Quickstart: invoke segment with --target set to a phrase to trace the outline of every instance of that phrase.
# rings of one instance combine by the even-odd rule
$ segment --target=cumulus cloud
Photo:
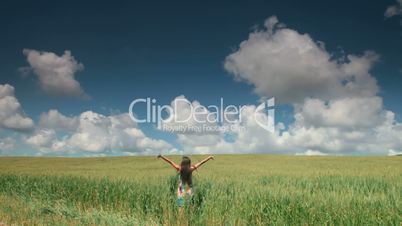
[[[352,99],[346,98],[324,106],[322,101],[314,100],[307,100],[301,108],[296,108],[295,113],[295,122],[290,125],[288,130],[282,133],[281,139],[286,140],[286,144],[292,147],[298,147],[306,149],[311,149],[333,154],[347,154],[353,152],[379,154],[385,154],[388,149],[400,147],[402,144],[400,125],[395,119],[394,113],[383,109],[379,97],[365,99]],[[318,103],[317,111],[311,110],[311,102]]]
[[[306,99],[302,105],[296,105],[296,112],[295,117],[298,123],[305,125],[317,127],[338,127],[352,130],[355,129],[367,129],[372,128],[381,124],[386,120],[386,114],[383,110],[382,99],[376,96],[376,97],[357,98],[355,97],[333,100],[326,102],[319,99]]]
[[[190,153],[204,154],[213,153],[252,153],[275,152],[279,151],[277,143],[278,139],[277,138],[279,131],[272,133],[263,128],[256,120],[268,121],[268,116],[263,112],[257,110],[257,106],[253,105],[245,105],[241,107],[241,114],[238,115],[238,120],[228,121],[224,121],[218,125],[218,131],[215,133],[203,133],[181,134],[177,134],[177,141],[181,146],[185,152]],[[281,129],[284,127],[280,124],[276,129]],[[226,139],[229,137],[234,139]]]
[[[163,151],[174,151],[174,149],[170,144],[163,140],[153,139],[146,136],[131,119],[126,113],[107,116],[91,111],[82,112],[79,116],[68,117],[55,110],[51,110],[41,115],[40,123],[41,127],[33,135],[26,137],[25,142],[43,153],[72,153],[81,152],[89,154],[115,153],[150,154],[155,154]],[[57,130],[65,133],[58,133]]]
[[[173,110],[170,113],[170,121],[162,123],[162,130],[172,132],[177,135],[177,142],[181,147],[185,153],[207,154],[212,152],[217,153],[259,152],[263,152],[265,145],[273,140],[266,137],[267,132],[259,123],[269,122],[269,117],[253,105],[237,106],[223,106],[222,110],[220,106],[210,105],[206,106],[195,100],[190,101],[182,95],[177,97],[172,101],[170,106]],[[232,143],[227,141],[226,137],[235,137],[236,142]],[[263,144],[258,142],[264,140]],[[163,128],[169,128],[168,130]]]
[[[214,153],[271,153],[317,155],[346,155],[355,153],[368,154],[388,154],[388,150],[398,150],[402,145],[402,124],[396,121],[394,113],[383,109],[381,99],[377,97],[352,99],[347,98],[327,103],[321,100],[313,99],[308,99],[305,103],[294,108],[295,121],[285,129],[283,123],[278,122],[274,133],[269,132],[260,126],[255,119],[255,114],[261,114],[261,118],[266,116],[263,112],[255,112],[257,106],[253,105],[245,106],[240,120],[232,126],[237,128],[228,133],[206,134],[178,134],[177,142],[181,145],[184,151],[203,154]],[[225,139],[229,134],[233,139]]]
[[[124,136],[124,129],[134,126],[134,124],[128,116],[126,118],[124,115],[112,116],[108,117],[91,111],[81,113],[79,120],[79,126],[76,132],[70,137],[69,142],[71,145],[77,147],[81,150],[93,152],[97,152],[113,148],[119,146],[123,146],[123,137],[118,136]]]
[[[33,120],[27,116],[25,114],[22,109],[21,105],[18,100],[15,96],[14,91],[14,87],[10,85],[6,84],[2,85],[0,83],[0,127],[5,129],[9,129],[19,131],[24,131],[32,129],[34,126]]]
[[[74,131],[78,127],[79,123],[78,117],[68,117],[62,114],[56,110],[52,109],[47,112],[42,113],[40,116],[39,125],[40,127],[50,129],[62,131]]]
[[[180,95],[171,101],[170,107],[171,111],[165,111],[168,115],[161,123],[160,129],[163,131],[176,133],[181,134],[186,134],[197,133],[197,135],[211,133],[216,133],[218,128],[217,121],[217,117],[216,111],[212,112],[205,106],[201,105],[199,101],[195,100],[191,102],[184,95]]]
[[[264,29],[252,32],[247,39],[240,44],[238,50],[226,57],[224,64],[225,69],[234,76],[236,80],[243,81],[253,85],[257,94],[261,96],[270,97],[274,96],[279,103],[289,103],[300,102],[310,97],[328,100],[335,98],[355,96],[374,96],[378,91],[376,80],[370,75],[369,71],[378,57],[375,53],[368,51],[361,55],[349,55],[336,60],[325,48],[323,42],[315,41],[307,34],[301,34],[295,30],[284,27],[274,15],[266,20]]]
[[[54,96],[67,96],[85,98],[90,97],[85,93],[80,84],[75,78],[75,74],[79,71],[84,69],[83,64],[76,61],[74,57],[72,56],[70,51],[66,50],[60,57],[54,53],[29,49],[24,49],[23,52],[26,57],[30,67],[21,68],[20,70],[25,72],[30,71],[37,75],[41,89],[48,94]]]
[[[402,123],[397,121],[394,113],[384,108],[382,98],[377,94],[379,89],[375,78],[370,71],[379,57],[376,53],[368,51],[361,54],[351,54],[336,58],[326,50],[323,42],[316,41],[310,36],[286,27],[275,16],[265,20],[264,29],[252,32],[246,41],[242,42],[238,50],[226,57],[224,67],[237,80],[252,84],[256,93],[262,98],[273,96],[281,103],[286,103],[293,107],[294,121],[285,126],[283,122],[277,122],[274,133],[267,131],[255,119],[269,120],[265,112],[257,111],[258,105],[249,105],[243,106],[240,120],[232,122],[224,121],[220,123],[211,122],[197,122],[194,117],[184,122],[164,122],[164,125],[175,126],[185,130],[173,130],[177,137],[177,142],[185,153],[279,153],[305,155],[340,155],[354,153],[394,155],[399,153],[402,146]],[[33,134],[25,139],[26,143],[38,149],[41,153],[54,152],[64,153],[80,151],[89,155],[103,155],[117,152],[133,155],[140,154],[171,153],[177,153],[176,149],[166,141],[150,138],[129,118],[128,114],[119,114],[107,116],[91,111],[84,112],[76,116],[66,116],[54,109],[40,115],[39,126]],[[170,107],[176,100],[184,100],[170,113],[181,121],[195,113],[190,110],[198,107],[197,117],[201,121],[207,118],[211,112],[197,100],[188,101],[183,95],[172,100]],[[206,126],[215,126],[219,128],[213,132],[202,130],[198,132],[188,129]],[[227,131],[219,129],[231,123],[232,130]]]
[[[393,156],[402,155],[402,151],[396,151],[392,149],[391,148],[388,152],[388,156]]]
[[[297,153],[294,155],[298,155],[313,156],[324,156],[328,154],[326,154],[316,150],[312,150],[310,149],[305,152],[301,153]]]
[[[15,141],[14,139],[10,137],[5,137],[7,138],[0,138],[0,152],[1,154],[5,153],[14,149],[15,145]]]
[[[393,5],[387,7],[387,8],[384,14],[385,17],[388,18],[395,16],[399,16],[402,15],[402,0],[397,0],[397,3]]]
[[[50,147],[53,145],[53,141],[56,137],[56,134],[54,130],[40,130],[33,135],[29,137],[25,140],[27,144],[31,145],[35,147]]]
[[[265,130],[255,121],[255,105],[246,106],[242,114],[242,120],[235,125],[242,129],[235,130],[229,134],[221,133],[202,138],[184,134],[178,136],[178,143],[182,144],[185,149],[192,150],[197,153],[253,153],[258,152],[287,153],[309,155],[339,155],[355,153],[388,154],[388,150],[399,150],[402,145],[402,124],[396,120],[393,112],[384,109],[382,98],[377,95],[379,88],[375,79],[369,72],[378,58],[376,54],[368,51],[361,55],[349,55],[336,59],[326,51],[322,42],[315,41],[307,34],[301,34],[280,24],[276,17],[271,17],[265,23],[265,30],[252,32],[248,39],[240,44],[240,48],[226,58],[224,67],[238,80],[247,82],[254,85],[256,93],[262,97],[273,96],[281,102],[293,105],[294,121],[286,127],[279,121],[273,134]],[[233,139],[225,139],[228,134]]]

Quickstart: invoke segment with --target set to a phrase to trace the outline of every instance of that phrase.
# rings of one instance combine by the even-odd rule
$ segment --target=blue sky
[[[0,21],[3,31],[0,37],[0,85],[8,84],[14,88],[12,94],[21,106],[15,113],[32,120],[32,124],[23,129],[3,125],[1,129],[0,153],[4,155],[111,155],[169,153],[248,153],[260,152],[302,154],[387,154],[402,151],[399,135],[402,118],[401,91],[399,87],[402,82],[402,34],[400,2],[393,1],[340,1],[330,4],[320,1],[246,1],[194,2],[184,1],[136,2],[130,1],[87,3],[70,1],[61,3],[52,1],[24,2],[4,2],[0,10]],[[337,112],[336,106],[344,106],[346,98],[374,98],[372,102],[355,102],[374,109],[367,120],[386,118],[387,112],[392,112],[394,116],[372,125],[361,124],[347,116],[355,111],[345,111],[332,117],[346,117],[350,127],[345,130],[362,140],[352,140],[348,137],[331,137],[332,131],[343,133],[345,120],[331,121],[309,121],[305,108],[310,102],[296,100],[292,97],[282,97],[280,93],[267,90],[271,85],[263,83],[281,73],[281,69],[292,63],[283,61],[284,65],[273,65],[276,72],[264,71],[249,71],[245,65],[265,65],[270,62],[269,56],[262,53],[262,61],[248,61],[255,55],[249,55],[253,49],[239,48],[240,43],[247,41],[251,44],[250,34],[257,31],[269,33],[269,28],[264,26],[264,21],[274,16],[289,29],[298,33],[294,44],[301,40],[302,34],[307,34],[314,44],[325,42],[325,51],[334,62],[344,58],[350,54],[366,59],[363,55],[366,51],[373,51],[378,59],[368,62],[367,76],[376,80],[378,90],[356,96],[352,94],[340,97],[327,94],[320,91],[308,93],[303,97],[323,101],[315,103],[324,110],[313,118],[329,118],[327,114]],[[247,134],[252,140],[238,140],[237,146],[224,143],[227,134],[178,134],[159,131],[149,124],[133,125],[144,134],[137,143],[149,138],[151,143],[165,142],[164,145],[140,145],[118,138],[120,146],[108,143],[99,146],[87,147],[75,144],[86,141],[95,142],[104,135],[120,137],[120,133],[86,130],[80,116],[89,110],[94,118],[103,116],[110,121],[110,117],[126,113],[130,103],[134,98],[154,97],[162,104],[168,104],[181,94],[191,101],[197,101],[204,105],[216,104],[222,96],[228,104],[258,106],[260,98],[266,94],[277,97],[276,123],[282,123],[286,128],[274,137],[270,135],[254,136],[251,128]],[[90,98],[83,98],[68,94],[60,94],[47,90],[37,70],[42,64],[34,65],[23,52],[24,48],[36,51],[40,55],[46,52],[61,58],[65,50],[71,51],[76,63],[81,63],[84,68],[73,72],[73,78]],[[52,109],[67,120],[79,121],[72,130],[56,129],[40,120]],[[376,142],[377,146],[366,144],[374,130],[376,137],[389,137]],[[239,53],[231,70],[225,66],[229,55]],[[305,130],[299,128],[316,129],[302,138],[298,138]],[[385,14],[388,7],[396,7],[395,13]],[[301,122],[294,119],[299,113],[305,118]],[[64,147],[59,150],[54,149],[56,142]],[[339,105],[331,106],[330,102],[339,100]],[[29,71],[24,76],[21,72],[24,68]],[[256,91],[261,83],[263,92]],[[243,137],[240,133],[235,133],[233,137]],[[284,86],[280,90],[288,89],[286,81]],[[291,138],[282,135],[288,131]],[[314,77],[305,77],[318,82]],[[292,143],[288,147],[282,143]]]

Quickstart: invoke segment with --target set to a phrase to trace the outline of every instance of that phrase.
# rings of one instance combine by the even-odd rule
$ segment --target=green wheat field
[[[319,157],[268,155],[216,155],[215,159],[205,164],[193,174],[194,188],[193,198],[184,210],[184,218],[178,212],[175,193],[177,182],[176,173],[170,166],[154,157],[61,158],[29,157],[0,157],[0,224],[11,225],[402,225],[402,157]],[[191,156],[193,164],[206,156]],[[171,156],[176,162],[180,162],[180,156]]]

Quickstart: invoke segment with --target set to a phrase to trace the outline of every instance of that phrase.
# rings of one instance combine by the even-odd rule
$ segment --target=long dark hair
[[[189,185],[191,188],[192,184],[192,175],[191,164],[191,160],[189,157],[185,156],[183,156],[182,159],[180,166],[180,176],[182,183]]]

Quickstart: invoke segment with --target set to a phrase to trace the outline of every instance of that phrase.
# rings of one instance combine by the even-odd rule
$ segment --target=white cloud
[[[2,153],[2,154],[9,151],[13,150],[15,146],[15,141],[14,139],[10,137],[5,137],[7,138],[0,138],[0,153]]]
[[[73,146],[77,147],[81,150],[93,152],[97,152],[105,150],[110,149],[112,145],[116,145],[120,140],[115,137],[117,135],[116,132],[121,132],[116,129],[119,124],[118,120],[114,118],[119,116],[113,116],[109,117],[90,111],[88,111],[81,114],[79,118],[79,126],[77,130],[71,137],[68,142]],[[133,124],[129,118],[125,127],[124,123],[121,127],[121,129],[128,127],[133,126]]]
[[[290,125],[288,130],[283,133],[282,137],[290,147],[300,147],[306,149],[318,150],[325,153],[338,154],[346,154],[352,152],[379,154],[385,154],[388,149],[400,147],[402,144],[402,131],[398,128],[402,125],[396,121],[393,113],[382,108],[381,98],[377,97],[371,98],[363,98],[353,99],[347,98],[330,103],[326,106],[322,101],[316,100],[307,100],[302,107],[295,108],[295,122]],[[312,102],[317,104],[311,104]]]
[[[301,153],[297,153],[294,155],[298,155],[313,156],[324,156],[328,154],[326,154],[316,150],[312,150],[310,149],[305,152]]]
[[[368,129],[379,125],[386,120],[386,116],[383,110],[382,99],[379,97],[373,97],[361,98],[351,97],[353,98],[348,98],[333,100],[326,103],[326,102],[319,99],[306,99],[302,105],[297,104],[295,117],[299,122],[303,120],[302,124],[317,127],[336,127],[347,128],[352,130],[361,128]]]
[[[169,112],[167,117],[170,115],[170,120],[162,121],[160,129],[163,131],[176,133],[181,134],[189,134],[196,133],[198,137],[201,134],[215,133],[218,132],[213,129],[218,127],[217,122],[217,114],[208,110],[206,106],[202,105],[197,101],[190,101],[183,95],[181,95],[172,100],[170,106],[173,111]],[[207,127],[212,129],[208,130],[206,129]]]
[[[275,133],[270,133],[260,127],[253,116],[256,106],[248,105],[242,115],[242,119],[237,126],[245,128],[229,134],[234,138],[230,141],[224,138],[226,134],[222,133],[202,139],[198,137],[186,135],[178,135],[178,142],[183,145],[184,149],[205,153],[240,153],[259,152],[296,153],[309,155],[328,154],[340,155],[354,153],[387,154],[387,150],[399,150],[402,145],[402,124],[396,121],[394,113],[384,109],[381,97],[377,96],[379,88],[374,77],[370,74],[370,70],[378,57],[374,52],[367,52],[362,56],[350,55],[346,56],[346,60],[342,58],[334,59],[324,48],[322,42],[316,42],[307,34],[301,34],[294,30],[286,28],[278,22],[277,17],[271,17],[265,22],[266,30],[253,32],[248,39],[240,44],[239,50],[227,57],[225,63],[225,68],[234,75],[236,79],[247,82],[254,85],[256,93],[263,97],[274,96],[283,103],[291,104],[294,109],[294,122],[290,124],[286,130],[282,123],[278,121]]]
[[[257,106],[251,105],[242,106],[242,112],[240,115],[240,119],[235,122],[225,122],[219,127],[231,126],[231,130],[226,131],[222,129],[219,133],[210,134],[206,133],[184,134],[178,134],[177,142],[180,144],[185,152],[190,153],[206,154],[211,153],[233,153],[280,152],[279,145],[280,140],[278,139],[279,131],[273,133],[269,132],[263,128],[256,122],[255,118],[265,118],[267,121],[267,116],[262,112],[256,111]],[[232,141],[226,140],[226,135],[234,138]],[[282,153],[287,153],[290,151],[284,149]],[[278,129],[283,128],[281,123],[277,128]]]
[[[213,105],[207,106],[202,105],[198,100],[190,101],[182,95],[177,97],[172,101],[170,106],[174,109],[171,113],[171,118],[178,121],[173,120],[163,125],[170,128],[178,127],[178,130],[169,130],[177,135],[177,142],[181,147],[185,153],[207,154],[212,152],[217,153],[259,152],[263,152],[267,144],[271,142],[276,142],[272,139],[266,137],[267,131],[258,124],[255,120],[256,117],[262,122],[268,121],[268,116],[259,111],[255,112],[257,107],[253,105],[244,106],[236,108],[242,113],[235,116],[240,118],[239,120],[229,119],[225,119],[221,114]],[[235,136],[237,140],[233,143],[226,141],[225,136]],[[201,109],[196,113],[196,108]],[[247,129],[242,131],[243,127]],[[263,141],[263,143],[258,142]]]
[[[62,114],[56,110],[52,109],[47,112],[45,112],[40,115],[39,126],[43,128],[52,129],[62,131],[75,131],[78,126],[79,122],[78,117],[68,117]]]
[[[25,140],[27,144],[31,145],[35,147],[48,147],[52,146],[54,139],[56,139],[56,134],[54,130],[39,130],[33,135],[29,137]]]
[[[220,153],[220,150],[216,148],[218,144],[222,142],[222,134],[178,134],[177,137],[177,142],[181,147],[184,153],[191,154],[189,153],[198,154],[208,154],[213,152],[214,153]],[[226,151],[230,152],[230,150],[223,150]]]
[[[14,87],[10,85],[6,84],[2,85],[0,83],[0,127],[2,128],[14,130],[19,131],[24,131],[32,129],[34,126],[32,119],[26,116],[21,107],[21,105],[15,96],[14,91]]]
[[[396,151],[392,149],[388,150],[388,156],[391,156],[402,155],[402,151]]]
[[[177,141],[182,147],[185,152],[204,154],[213,153],[272,153],[316,155],[320,154],[345,155],[353,153],[370,154],[387,154],[387,150],[392,149],[396,150],[402,148],[402,124],[397,122],[393,113],[382,108],[381,98],[377,97],[369,98],[346,98],[327,103],[317,99],[307,99],[304,104],[294,108],[295,120],[286,130],[282,123],[277,123],[275,133],[268,132],[255,121],[255,105],[249,105],[244,108],[241,121],[233,125],[238,128],[229,133],[205,134],[177,134]],[[233,140],[224,139],[228,135],[232,136]],[[267,117],[262,112],[260,117]]]
[[[222,132],[219,129],[220,127],[217,122],[217,117],[216,111],[211,112],[208,108],[196,100],[192,101],[188,100],[184,95],[181,95],[172,100],[170,106],[172,110],[170,113],[170,121],[166,121],[162,122],[160,130],[167,132],[173,133],[177,135],[177,143],[181,146],[182,150],[181,151],[186,154],[193,153],[201,154],[210,152],[209,147],[213,147],[220,141]],[[177,153],[177,149],[176,151],[171,153]]]
[[[26,57],[31,69],[38,77],[40,88],[48,94],[54,96],[67,96],[85,98],[89,96],[85,93],[80,84],[75,78],[75,73],[81,70],[85,67],[75,59],[67,49],[61,57],[51,52],[40,51],[28,49],[24,49],[23,52]],[[21,70],[26,72],[29,69],[25,67]]]
[[[313,97],[328,100],[335,98],[355,96],[374,96],[378,91],[376,80],[368,73],[373,64],[379,57],[371,51],[359,56],[353,55],[344,56],[346,58],[334,59],[325,49],[323,42],[314,41],[308,34],[301,34],[295,30],[284,27],[275,16],[267,19],[265,23],[265,29],[252,32],[248,39],[242,42],[238,50],[226,57],[224,67],[229,72],[238,80],[254,85],[256,93],[261,96],[269,97],[274,96],[279,103],[289,103],[300,102],[307,98]]]
[[[117,153],[130,152],[134,154],[155,154],[164,151],[171,152],[174,148],[164,140],[152,139],[146,136],[137,126],[126,113],[122,114],[107,116],[91,111],[82,112],[78,117],[68,117],[63,115],[56,110],[52,110],[42,114],[40,123],[43,128],[38,130],[31,136],[25,139],[26,143],[37,149],[43,153],[70,153],[83,152],[88,154],[111,153]],[[55,130],[66,132],[66,135],[60,135]]]
[[[397,3],[394,5],[392,5],[388,7],[387,8],[384,14],[385,17],[390,18],[388,17],[398,16],[402,15],[402,0],[397,0]]]
[[[349,55],[335,59],[324,47],[322,42],[315,41],[307,34],[301,34],[295,30],[284,27],[276,17],[271,17],[265,21],[265,29],[251,33],[248,39],[240,44],[240,48],[225,59],[225,68],[237,79],[254,85],[256,93],[262,97],[275,96],[277,101],[293,105],[294,121],[285,127],[282,122],[278,122],[274,133],[268,132],[257,123],[255,119],[268,117],[262,112],[256,112],[257,105],[248,105],[243,108],[240,120],[231,125],[238,130],[212,132],[188,132],[173,131],[177,136],[177,143],[181,145],[183,152],[203,154],[212,153],[251,153],[262,152],[311,155],[340,155],[353,153],[388,154],[397,154],[402,146],[402,124],[396,120],[393,112],[384,109],[382,98],[377,95],[379,88],[375,79],[369,72],[378,58],[375,53],[368,51],[361,55]],[[107,116],[91,111],[84,112],[77,116],[66,116],[54,109],[41,115],[38,128],[32,136],[26,138],[26,143],[38,148],[42,153],[53,152],[81,152],[91,155],[101,155],[119,152],[131,155],[164,153],[179,153],[167,141],[149,138],[125,113]],[[188,100],[187,104],[182,103],[172,114],[180,119],[188,118],[191,107],[205,107],[195,100],[191,102],[181,95],[171,102],[171,107],[176,99]],[[186,128],[208,125],[222,127],[228,124],[204,123],[197,122],[193,119],[186,122],[165,124],[182,126]],[[199,115],[200,119],[205,119],[210,111]]]

